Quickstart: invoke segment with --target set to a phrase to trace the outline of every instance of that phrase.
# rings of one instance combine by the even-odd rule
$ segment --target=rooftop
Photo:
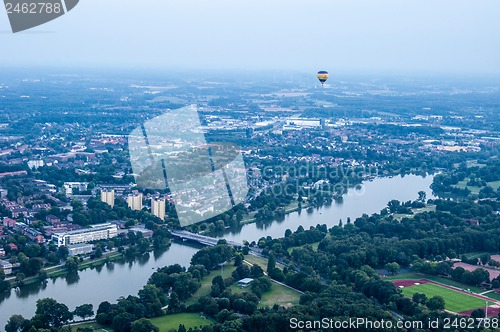
[[[245,278],[240,280],[239,279],[238,284],[242,284],[246,285],[250,284],[253,280],[252,278]]]

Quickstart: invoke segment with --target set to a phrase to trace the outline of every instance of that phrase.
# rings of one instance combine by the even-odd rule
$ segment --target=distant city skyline
[[[150,0],[133,1],[127,0],[82,0],[76,8],[64,16],[37,28],[16,34],[11,33],[5,10],[0,11],[0,41],[3,51],[0,55],[0,67],[60,66],[65,67],[115,67],[195,70],[199,69],[256,70],[293,70],[304,72],[324,69],[338,72],[439,73],[466,75],[500,75],[500,22],[498,18],[500,2],[493,0],[466,1],[462,0],[410,0],[406,1],[390,0],[371,1],[367,0],[314,0],[306,2],[297,0],[245,1],[216,0],[212,1],[176,0],[165,2]]]

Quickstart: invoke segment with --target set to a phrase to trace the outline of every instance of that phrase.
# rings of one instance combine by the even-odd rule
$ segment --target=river
[[[69,277],[60,277],[48,280],[46,284],[41,283],[24,286],[20,290],[0,295],[0,331],[4,327],[9,317],[14,314],[20,314],[27,318],[34,316],[36,301],[41,298],[50,297],[65,304],[72,310],[78,305],[86,303],[94,304],[94,311],[102,301],[116,301],[120,296],[135,295],[145,284],[155,268],[177,263],[184,266],[188,266],[192,256],[200,247],[173,242],[168,250],[160,253],[151,253],[139,258],[132,262],[120,262],[109,263],[99,268],[88,269],[80,271],[76,280]],[[349,189],[342,203],[333,203],[329,206],[318,208],[309,214],[304,208],[301,212],[294,212],[287,215],[281,220],[275,220],[244,225],[234,229],[228,229],[214,236],[240,242],[244,240],[255,241],[264,236],[283,237],[286,229],[296,230],[300,224],[306,229],[317,224],[325,224],[331,227],[338,224],[341,218],[345,224],[348,216],[353,220],[364,213],[371,214],[379,211],[386,206],[387,202],[393,199],[404,201],[417,199],[419,191],[425,191],[428,199],[433,197],[429,187],[432,182],[433,176],[424,177],[408,175],[403,177],[379,178],[364,183],[359,189]]]
[[[282,220],[273,220],[240,226],[210,235],[221,238],[237,242],[250,241],[257,241],[262,237],[270,236],[274,238],[284,237],[286,229],[294,231],[301,225],[306,229],[317,224],[326,224],[329,228],[339,224],[340,218],[345,225],[348,216],[353,221],[364,214],[379,213],[391,199],[396,199],[400,201],[417,200],[419,191],[425,191],[428,199],[435,198],[430,188],[434,176],[423,177],[414,175],[392,177],[380,178],[365,182],[357,188],[350,188],[341,203],[334,202],[330,205],[314,209],[313,213],[308,213],[306,209],[288,214]]]

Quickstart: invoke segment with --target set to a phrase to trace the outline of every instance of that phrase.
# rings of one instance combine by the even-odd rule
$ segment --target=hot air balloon
[[[319,81],[320,81],[322,85],[328,80],[329,74],[327,71],[320,71],[317,73],[317,77]]]

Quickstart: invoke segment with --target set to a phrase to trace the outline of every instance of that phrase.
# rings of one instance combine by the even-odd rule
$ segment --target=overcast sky
[[[79,5],[65,16],[29,31],[12,35],[5,10],[0,10],[0,59],[3,65],[16,66],[38,65],[91,66],[123,66],[194,69],[294,69],[300,71],[326,69],[347,72],[441,72],[475,74],[500,74],[500,0],[242,0],[80,0]]]

